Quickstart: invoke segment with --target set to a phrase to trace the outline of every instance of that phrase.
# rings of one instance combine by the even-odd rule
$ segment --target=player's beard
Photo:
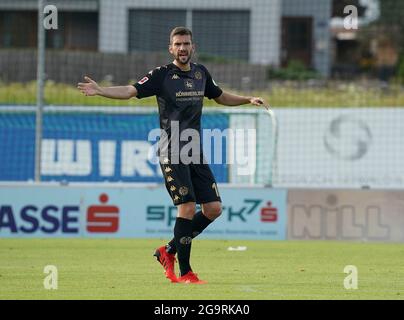
[[[180,56],[180,54],[179,52],[175,58],[178,63],[182,65],[187,65],[190,61],[192,57],[192,51],[189,52],[188,51],[186,56]]]

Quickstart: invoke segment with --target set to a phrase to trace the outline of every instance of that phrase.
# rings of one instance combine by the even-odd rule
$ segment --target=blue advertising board
[[[164,186],[149,185],[145,187],[108,187],[96,186],[92,187],[76,186],[26,186],[0,187],[0,237],[104,237],[167,238],[172,238],[177,209],[172,203]],[[223,214],[200,235],[204,238],[225,239],[255,239],[282,240],[286,238],[287,218],[287,191],[282,189],[225,187],[218,185],[223,203]]]
[[[151,131],[159,128],[158,114],[119,114],[71,112],[67,113],[60,113],[44,114],[43,127],[41,181],[92,182],[163,182],[160,166],[150,158],[156,141],[149,141],[148,136]],[[26,181],[34,179],[35,147],[35,113],[1,113],[0,120],[0,151],[2,156],[0,163],[0,181]],[[208,115],[202,116],[202,123],[203,129],[218,129],[222,131],[229,127],[228,116],[224,114]],[[218,164],[212,164],[211,168],[218,182],[228,182],[228,169],[225,162]],[[225,159],[226,149],[226,138],[225,142],[212,151],[221,153]]]

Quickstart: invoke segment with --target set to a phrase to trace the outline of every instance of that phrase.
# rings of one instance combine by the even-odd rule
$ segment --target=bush
[[[402,54],[399,63],[397,73],[397,80],[400,84],[404,85],[404,54]]]
[[[198,53],[197,58],[200,62],[205,63],[215,63],[220,64],[239,63],[245,63],[247,62],[239,59],[222,56],[217,55],[213,55],[204,53]]]
[[[267,73],[267,80],[273,79],[286,80],[304,80],[317,79],[320,77],[317,72],[307,68],[301,61],[295,60],[291,60],[286,68],[276,69],[272,67],[269,67]]]

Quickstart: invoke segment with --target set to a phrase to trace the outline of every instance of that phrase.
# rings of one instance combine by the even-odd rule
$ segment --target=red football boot
[[[189,272],[182,276],[177,279],[177,280],[179,283],[193,284],[205,284],[208,282],[199,279],[196,274],[191,271],[189,271]]]
[[[175,274],[174,265],[176,259],[174,254],[171,254],[166,251],[166,247],[162,246],[155,251],[154,255],[163,267],[165,271],[165,276],[172,282],[178,282],[178,280]]]

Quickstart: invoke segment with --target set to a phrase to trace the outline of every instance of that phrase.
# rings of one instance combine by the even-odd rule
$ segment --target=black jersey
[[[202,64],[190,63],[190,71],[183,71],[177,67],[174,63],[155,68],[134,85],[138,93],[136,98],[142,98],[156,95],[159,109],[160,121],[160,128],[167,134],[168,142],[167,146],[170,153],[175,139],[179,142],[179,151],[187,142],[179,140],[179,136],[174,138],[174,129],[180,134],[187,129],[193,129],[200,133],[203,101],[204,95],[210,99],[219,97],[222,93],[222,91],[213,80],[207,69]]]

